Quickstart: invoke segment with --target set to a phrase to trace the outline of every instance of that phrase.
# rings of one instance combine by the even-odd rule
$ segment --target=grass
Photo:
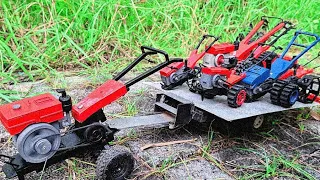
[[[56,74],[61,71],[80,69],[80,73],[90,74],[97,76],[103,74],[108,78],[132,59],[139,54],[139,45],[146,45],[153,46],[168,51],[171,56],[180,56],[185,57],[195,45],[201,35],[208,33],[221,36],[221,42],[228,41],[233,41],[239,32],[247,32],[249,22],[257,22],[262,15],[278,16],[295,22],[299,28],[310,32],[319,33],[320,25],[319,19],[320,13],[317,8],[320,2],[311,0],[291,0],[277,1],[273,0],[261,1],[250,0],[206,1],[179,0],[175,1],[143,0],[111,0],[107,2],[100,0],[93,1],[85,0],[64,1],[60,0],[55,1],[41,0],[32,1],[28,0],[19,1],[15,0],[1,1],[0,16],[0,71],[1,83],[35,80],[41,78],[47,78]]]
[[[241,177],[241,179],[265,179],[283,177],[298,179],[302,178],[304,179],[315,180],[316,178],[307,171],[305,170],[309,168],[305,166],[300,164],[300,163],[296,157],[288,158],[283,155],[279,152],[278,151],[270,153],[265,149],[263,148],[259,150],[255,149],[244,149],[242,150],[247,151],[253,153],[259,157],[259,160],[261,157],[261,164],[254,168],[260,169],[261,172],[253,173]],[[243,167],[241,168],[247,169],[250,167]]]

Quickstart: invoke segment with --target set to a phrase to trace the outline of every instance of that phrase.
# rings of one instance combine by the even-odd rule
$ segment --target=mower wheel
[[[279,105],[280,105],[280,96],[282,91],[288,83],[287,82],[278,80],[278,81],[274,83],[271,91],[270,92],[270,97],[272,104]]]
[[[96,179],[101,180],[123,180],[127,178],[132,172],[134,168],[134,159],[131,153],[123,147],[121,146],[114,146],[110,147],[106,148],[108,149],[103,150],[97,160],[96,175]]]
[[[319,94],[320,92],[320,77],[312,75],[306,75],[304,76],[298,80],[297,84],[298,84],[300,88],[299,97],[299,101],[303,103],[313,103]],[[312,97],[312,94],[314,97],[310,99],[310,95]]]
[[[227,94],[228,105],[231,107],[236,108],[242,106],[243,103],[245,102],[247,95],[246,89],[242,86],[238,85],[234,85],[234,86],[230,88]]]
[[[288,108],[295,104],[299,97],[299,89],[298,85],[291,83],[287,85],[286,85],[282,91],[280,97],[280,105],[283,107]]]

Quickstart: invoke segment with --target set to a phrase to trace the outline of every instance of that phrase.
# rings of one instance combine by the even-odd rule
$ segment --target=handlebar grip
[[[202,38],[206,38],[211,37],[217,39],[218,39],[220,38],[213,35],[207,34],[202,36],[204,37]]]
[[[141,46],[141,50],[144,54],[146,49],[152,52],[158,53],[164,55],[164,56],[167,62],[168,60],[169,62],[169,55],[167,54],[168,53],[162,50],[157,49],[152,47],[146,46]]]

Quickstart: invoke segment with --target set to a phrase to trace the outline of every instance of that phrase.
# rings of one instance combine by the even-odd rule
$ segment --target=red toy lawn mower
[[[309,69],[302,66],[297,63],[300,58],[320,41],[320,37],[318,35],[301,31],[296,31],[294,36],[282,54],[279,56],[274,52],[278,49],[283,49],[275,46],[274,51],[265,53],[258,58],[254,58],[255,51],[259,51],[266,44],[262,44],[253,51],[249,58],[241,62],[232,70],[222,67],[202,67],[200,77],[194,78],[189,85],[191,91],[199,93],[205,98],[211,99],[218,95],[222,95],[227,96],[227,101],[229,106],[235,108],[242,106],[245,101],[250,102],[254,101],[268,93],[270,93],[271,102],[282,107],[289,108],[294,105],[297,100],[303,103],[311,103],[315,101],[320,91],[320,78],[312,74],[315,69]],[[298,43],[296,42],[297,38],[302,36],[306,36],[315,39],[308,45]],[[302,47],[301,51],[291,58],[288,59],[287,52],[294,47]],[[268,44],[269,48],[274,45]],[[315,60],[313,59],[308,62]]]
[[[177,62],[182,62],[182,59],[170,59],[167,53],[163,51],[149,47],[141,46],[142,54],[136,59],[113,79],[106,82],[91,93],[76,105],[72,105],[71,97],[62,88],[56,91],[62,95],[58,98],[53,95],[48,93],[29,98],[24,99],[11,103],[0,106],[0,118],[1,122],[7,131],[13,136],[14,144],[18,151],[18,154],[12,157],[1,155],[1,159],[6,163],[3,167],[3,171],[9,179],[16,176],[23,180],[25,174],[34,171],[40,171],[45,167],[75,155],[75,152],[80,152],[87,148],[104,149],[98,159],[97,168],[97,179],[123,179],[130,174],[133,169],[134,161],[133,157],[127,150],[116,147],[110,147],[106,145],[114,139],[114,134],[118,130],[109,127],[107,124],[101,124],[107,120],[101,108],[117,100],[128,92],[129,87],[164,67]],[[119,81],[121,78],[146,57],[155,54],[160,54],[164,56],[166,61],[161,63],[129,81],[125,83]]]
[[[160,73],[162,81],[162,88],[168,90],[172,89],[177,86],[181,85],[185,82],[192,78],[196,77],[200,70],[196,66],[199,60],[203,58],[203,62],[202,65],[206,67],[223,67],[229,69],[233,68],[240,62],[248,58],[251,54],[254,49],[254,57],[257,58],[261,56],[265,52],[284,35],[293,28],[292,23],[278,18],[265,16],[261,18],[261,21],[250,31],[245,38],[241,33],[234,43],[227,43],[215,44],[219,38],[215,37],[211,35],[205,35],[200,41],[196,47],[191,53],[189,57],[185,62],[177,63],[173,64],[169,67],[166,67],[161,70]],[[267,33],[260,32],[259,30],[267,28],[269,22],[268,19],[276,19],[281,21]],[[203,52],[198,53],[198,49],[204,40],[204,39],[210,37],[214,37],[214,40],[207,46]],[[267,45],[263,46],[259,46],[260,44],[265,43],[270,40],[270,41]]]

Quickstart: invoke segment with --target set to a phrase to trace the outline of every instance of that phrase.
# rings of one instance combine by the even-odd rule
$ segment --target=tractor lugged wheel
[[[279,105],[280,105],[280,96],[282,91],[288,83],[284,81],[277,81],[277,82],[273,84],[272,90],[270,92],[270,97],[272,104]]]
[[[132,172],[134,168],[134,159],[131,153],[123,147],[121,146],[112,146],[105,150],[103,150],[97,160],[96,175],[96,179],[101,180],[123,180],[127,178]]]
[[[235,108],[239,107],[245,102],[247,95],[246,89],[242,86],[238,85],[234,85],[236,86],[231,87],[228,92],[227,95],[228,105],[231,107]]]
[[[289,83],[291,84],[287,84],[282,91],[280,97],[280,105],[283,107],[288,108],[295,104],[299,97],[299,87],[295,84]]]

